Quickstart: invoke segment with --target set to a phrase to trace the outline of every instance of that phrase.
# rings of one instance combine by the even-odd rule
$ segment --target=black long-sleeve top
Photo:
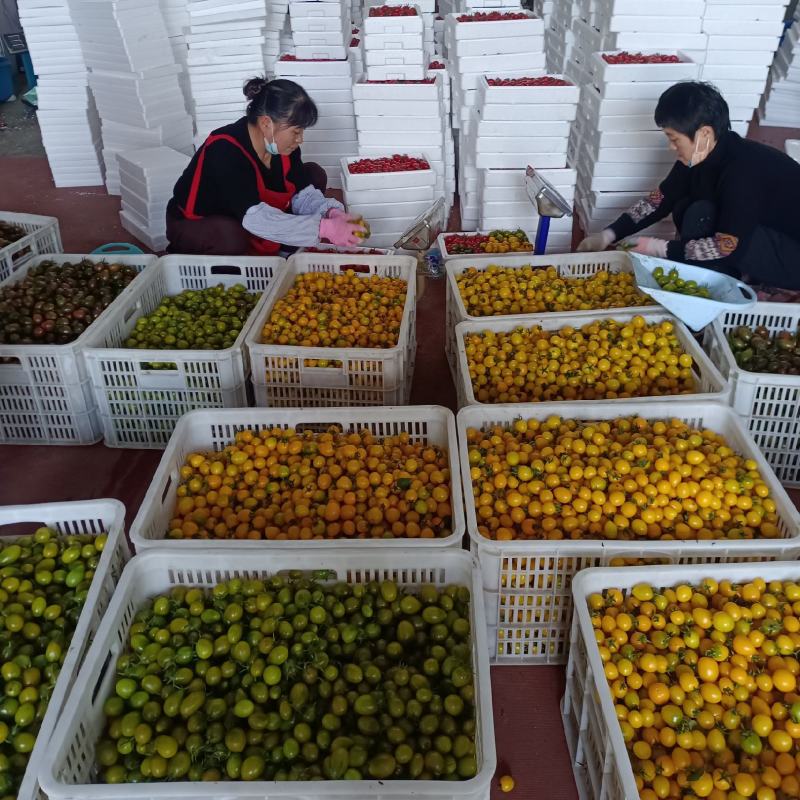
[[[742,138],[734,132],[726,132],[703,162],[691,168],[677,162],[657,190],[625,212],[610,226],[617,239],[629,236],[666,217],[682,201],[708,200],[714,204],[717,214],[716,233],[705,238],[690,240],[677,239],[667,243],[667,257],[671,260],[702,266],[733,274],[739,273],[738,262],[757,226],[765,226],[800,241],[800,164],[781,151],[763,144]]]

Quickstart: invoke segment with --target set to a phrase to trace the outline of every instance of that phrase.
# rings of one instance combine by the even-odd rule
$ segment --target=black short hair
[[[709,83],[695,81],[679,82],[672,86],[661,95],[656,107],[654,117],[656,125],[661,128],[671,128],[693,139],[700,128],[707,125],[712,128],[718,140],[730,127],[730,121],[728,104],[717,89]]]
[[[243,92],[248,101],[246,111],[247,121],[254,125],[260,116],[268,116],[275,121],[304,129],[314,126],[318,119],[318,109],[303,87],[292,81],[283,79],[269,80],[262,77],[255,77],[246,82]]]

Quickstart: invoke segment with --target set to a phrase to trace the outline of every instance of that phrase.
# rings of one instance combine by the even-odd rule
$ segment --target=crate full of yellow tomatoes
[[[719,403],[673,400],[644,404],[638,401],[554,403],[465,407],[458,413],[457,422],[468,534],[480,560],[490,634],[489,639],[495,663],[563,663],[567,657],[572,610],[572,578],[588,567],[781,559],[800,555],[799,514],[733,410]]]
[[[782,800],[800,797],[800,664],[796,654],[800,645],[800,565],[796,562],[756,562],[744,564],[699,563],[679,566],[584,570],[573,583],[575,614],[572,626],[562,718],[580,797],[622,800],[684,800],[688,798]]]

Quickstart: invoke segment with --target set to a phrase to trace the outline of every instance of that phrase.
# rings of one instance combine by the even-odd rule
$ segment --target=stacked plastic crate
[[[766,91],[759,110],[760,120],[764,125],[782,127],[800,128],[800,7],[795,11],[795,21],[787,31],[773,62]]]
[[[243,113],[245,106],[242,88],[246,78],[264,73],[264,48],[267,7],[264,0],[187,0],[191,27],[187,39],[189,50],[187,61],[194,106],[193,110],[196,127],[196,144],[201,144],[212,130],[232,122]]]
[[[488,13],[450,14],[445,18],[445,39],[447,48],[449,69],[452,77],[452,109],[453,127],[459,127],[459,189],[463,228],[469,230],[477,226],[479,215],[479,198],[477,192],[477,172],[472,112],[477,100],[478,86],[485,74],[495,77],[529,77],[545,74],[544,27],[541,19],[526,11]]]
[[[567,147],[570,128],[576,116],[580,88],[558,76],[503,78],[486,76],[481,79],[478,90],[478,101],[473,111],[474,134],[471,142],[475,147],[475,162],[478,174],[477,191],[479,202],[478,229],[487,231],[498,228],[520,228],[532,234],[538,224],[537,211],[526,194],[525,171],[528,165],[534,166],[559,192],[571,204],[574,198],[577,171],[567,166]],[[548,241],[548,252],[568,252],[571,244],[572,218],[567,217],[552,221]]]
[[[741,135],[745,135],[754,111],[758,107],[765,88],[770,66],[784,29],[786,0],[769,0],[765,2],[732,4],[729,0],[707,0],[702,29],[708,36],[707,50],[700,77],[714,84],[722,93],[729,105],[732,128]]]
[[[123,227],[152,250],[157,252],[165,250],[168,244],[166,236],[166,207],[172,195],[174,184],[190,162],[190,156],[166,147],[157,147],[124,152],[118,156],[121,203],[120,220]]]
[[[661,52],[632,55],[624,52],[593,53],[592,81],[582,88],[576,125],[581,135],[570,142],[571,163],[578,171],[576,210],[586,232],[595,232],[605,227],[647,192],[657,187],[673,165],[675,156],[667,146],[662,132],[656,128],[653,118],[654,108],[661,93],[678,81],[696,79],[700,67],[681,52]],[[657,232],[670,236],[675,232],[667,220],[657,226]]]
[[[18,0],[19,17],[25,33],[29,51],[38,80],[38,120],[45,149],[55,185],[59,187],[103,185],[103,174],[100,152],[100,124],[95,105],[88,86],[88,73],[69,0]]]
[[[96,0],[74,0],[71,5],[86,63],[89,68],[89,82],[102,124],[103,150],[108,192],[119,194],[118,154],[129,149],[162,145],[189,152],[192,148],[192,121],[186,110],[184,96],[178,81],[182,67],[176,63],[158,0],[115,0],[111,2]]]
[[[341,169],[345,204],[349,212],[366,217],[372,233],[365,243],[368,247],[392,248],[417,217],[429,207],[440,193],[437,188],[439,177],[425,156],[417,150],[410,152],[405,149],[401,152],[386,156],[342,159]],[[437,105],[437,100],[415,102]],[[436,84],[426,84],[424,88],[438,88]],[[407,88],[418,89],[420,84]]]

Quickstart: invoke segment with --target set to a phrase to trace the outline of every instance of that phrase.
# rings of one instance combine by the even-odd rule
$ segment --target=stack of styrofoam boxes
[[[758,107],[766,85],[767,76],[784,27],[786,0],[766,0],[732,5],[729,0],[707,0],[702,30],[708,35],[707,50],[700,77],[714,84],[724,96],[729,106],[732,129],[745,136],[754,111]]]
[[[319,112],[317,124],[305,130],[302,152],[304,161],[317,163],[327,171],[329,188],[341,188],[341,158],[358,154],[358,147],[353,100],[353,86],[350,62],[346,59],[332,60],[303,60],[284,55],[275,64],[275,77],[291,80],[301,85],[314,100]],[[301,3],[302,6],[331,5],[327,3]]]
[[[294,55],[300,60],[329,59],[343,60],[347,58],[350,38],[349,4],[341,0],[292,0],[289,6],[289,11],[292,36],[295,47]]]
[[[477,226],[479,214],[479,197],[477,193],[477,170],[474,157],[475,147],[472,140],[471,113],[475,105],[478,85],[484,74],[503,77],[542,75],[545,67],[544,44],[544,28],[542,20],[527,11],[525,19],[504,19],[489,21],[472,21],[458,22],[458,14],[449,14],[445,20],[445,37],[448,53],[448,63],[452,78],[452,108],[453,128],[460,128],[459,145],[459,191],[463,229],[470,230]]]
[[[577,4],[577,0],[554,0],[554,6],[548,22],[545,27],[545,46],[546,62],[548,73],[559,74],[564,72],[567,58],[573,43],[573,34],[572,27],[573,19],[579,18],[573,10]]]
[[[661,93],[678,81],[696,79],[699,66],[679,51],[680,63],[630,64],[608,64],[600,52],[593,55],[593,81],[582,88],[576,125],[583,134],[575,144],[570,144],[570,163],[577,168],[576,210],[586,233],[593,233],[603,229],[646,193],[656,188],[674,164],[675,156],[668,148],[663,133],[656,127],[653,117],[656,104]],[[651,228],[651,232],[672,236],[674,229],[668,219]]]
[[[491,85],[494,76],[483,76],[478,89],[478,101],[474,110],[476,161],[480,210],[478,226],[480,230],[520,228],[532,234],[538,224],[537,211],[528,197],[525,186],[525,170],[530,164],[547,179],[571,205],[574,199],[577,172],[567,166],[567,145],[570,128],[575,119],[580,89],[573,84],[563,85],[503,86]],[[571,245],[572,218],[552,219],[548,241],[548,252],[568,252]],[[486,172],[494,173],[487,181]],[[560,76],[547,76],[560,81]],[[501,179],[497,173],[507,173]]]
[[[95,105],[88,88],[88,72],[68,0],[19,0],[18,9],[34,68],[38,78],[38,120],[44,145],[55,185],[61,187],[102,185],[104,179],[100,154],[100,124]]]
[[[364,53],[362,39],[362,33],[358,27],[351,27],[349,50],[349,58],[351,62],[352,72],[354,81],[359,80],[364,71]]]
[[[440,76],[442,83],[442,95],[445,147],[445,199],[448,210],[452,204],[453,197],[457,187],[455,155],[455,145],[451,120],[451,80],[445,64],[441,57],[434,54],[433,60],[428,64],[427,74],[428,78]]]
[[[160,5],[175,62],[181,66],[182,70],[178,76],[178,81],[184,97],[184,105],[187,110],[192,108],[192,98],[187,66],[188,50],[186,35],[190,22],[188,11],[188,0],[160,0]]]
[[[582,85],[591,81],[594,65],[592,53],[611,50],[642,51],[679,50],[685,53],[695,62],[702,63],[708,37],[701,31],[705,0],[676,0],[668,4],[643,3],[638,0],[593,0],[592,5],[580,4],[581,11],[572,23],[573,40],[564,73]]]
[[[548,28],[551,17],[555,8],[556,0],[533,0],[532,9],[536,15],[541,17],[545,23],[545,27]]]
[[[434,187],[437,196],[446,196],[445,151],[445,135],[447,127],[442,100],[442,77],[436,76],[431,84],[424,81],[375,83],[364,80],[353,85],[353,93],[358,135],[358,154],[367,157],[379,157],[401,152],[408,147],[424,154],[436,176]],[[412,208],[397,207],[398,215],[413,220]]]
[[[365,15],[362,30],[362,39],[364,47],[364,62],[366,75],[369,80],[423,80],[427,63],[423,46],[423,21],[416,6],[412,7],[418,12],[412,15],[394,16],[372,16],[387,4],[383,3],[369,8]]]
[[[273,72],[274,64],[282,52],[290,52],[286,49],[281,47],[281,38],[282,34],[289,24],[289,0],[267,0],[267,10],[265,36],[263,51],[265,70],[269,75]]]
[[[422,20],[423,26],[423,46],[426,58],[431,59],[435,50],[435,40],[436,0],[366,0],[364,14],[368,15],[371,8],[383,6],[415,6]]]
[[[760,121],[763,125],[796,128],[800,127],[800,8],[797,9],[793,25],[787,31],[773,63],[767,88],[759,110]]]
[[[247,78],[264,73],[264,51],[266,12],[265,0],[187,0],[191,26],[187,38],[189,49],[187,61],[194,105],[193,111],[196,128],[195,142],[199,147],[212,130],[232,122],[243,113],[246,101],[242,93],[243,85]]]
[[[371,247],[393,247],[400,237],[411,225],[418,216],[431,206],[438,195],[436,184],[439,178],[434,170],[430,169],[395,172],[353,173],[349,172],[349,164],[361,159],[351,158],[342,160],[341,166],[344,201],[349,212],[363,216],[370,223],[371,235],[364,245]],[[424,157],[420,151],[408,152],[403,149],[402,154],[418,158]],[[435,105],[437,101],[421,101]]]
[[[186,110],[184,96],[177,78],[183,68],[176,63],[158,0],[73,0],[72,7],[83,52],[89,72],[89,82],[102,124],[103,150],[108,192],[119,194],[117,155],[124,150],[164,144],[188,152],[192,149],[192,121]]]
[[[434,32],[434,54],[438,52],[446,55],[444,40],[444,16],[440,13],[434,16],[433,26]]]
[[[190,156],[166,147],[155,147],[125,152],[118,155],[121,201],[120,221],[123,227],[152,250],[158,252],[166,249],[166,207],[172,195],[174,184],[189,164]]]

